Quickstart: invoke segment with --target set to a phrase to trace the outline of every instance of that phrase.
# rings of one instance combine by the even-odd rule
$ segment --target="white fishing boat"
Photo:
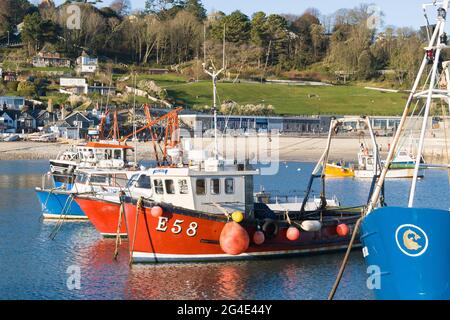
[[[401,151],[391,165],[391,171],[390,169],[385,177],[391,179],[400,178],[413,178],[414,174],[414,166],[415,160],[408,154],[404,151]],[[357,178],[373,178],[374,174],[375,159],[373,150],[368,152],[367,149],[358,153],[358,168],[354,170],[354,176]],[[424,175],[424,169],[420,167],[418,175],[421,179]]]

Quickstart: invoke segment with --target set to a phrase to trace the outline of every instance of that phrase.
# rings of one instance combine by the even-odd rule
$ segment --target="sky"
[[[250,16],[257,11],[263,11],[267,13],[284,13],[299,14],[303,13],[305,9],[312,7],[319,9],[322,14],[330,14],[341,8],[352,8],[357,6],[362,3],[373,4],[379,7],[384,14],[384,25],[392,25],[398,27],[412,27],[416,29],[425,24],[421,5],[425,2],[433,2],[429,0],[352,0],[201,0],[208,12],[216,9],[227,13],[227,14],[235,10],[239,10]],[[144,8],[145,0],[130,0],[134,9]],[[103,5],[109,4],[113,0],[103,0]],[[62,0],[56,0],[57,5],[65,1]],[[436,16],[430,12],[430,18],[432,19]]]

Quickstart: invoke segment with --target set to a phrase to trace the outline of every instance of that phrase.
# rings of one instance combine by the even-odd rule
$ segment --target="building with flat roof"
[[[8,110],[6,109],[15,110],[21,110],[25,105],[25,99],[24,97],[10,96],[0,96],[0,110]]]
[[[263,116],[248,116],[232,115],[228,116],[222,115],[218,115],[217,120],[217,127],[220,132],[227,132],[244,133],[253,131],[259,133],[271,132],[275,131],[288,134],[291,133],[319,133],[328,130],[331,117],[328,117],[327,120],[320,117],[311,116],[297,117]],[[213,115],[201,114],[182,114],[179,117],[183,124],[197,135],[203,134],[209,130],[214,129],[214,119]]]

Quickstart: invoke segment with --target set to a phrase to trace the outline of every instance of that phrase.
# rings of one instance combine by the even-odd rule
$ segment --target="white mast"
[[[427,124],[433,98],[443,97],[442,90],[435,89],[440,55],[442,49],[447,48],[447,43],[441,43],[442,36],[444,35],[445,22],[450,0],[445,0],[438,4],[442,6],[438,9],[438,20],[431,39],[425,53],[423,60],[412,89],[405,108],[399,125],[384,167],[373,194],[367,208],[367,213],[371,212],[378,202],[382,186],[383,186],[386,176],[395,154],[408,114],[410,105],[415,98],[426,98],[425,112],[421,131],[415,166],[414,175],[409,197],[408,206],[413,207],[415,192],[422,155]],[[432,73],[428,90],[420,92],[416,92],[418,87],[426,66],[430,58],[433,59]],[[435,0],[433,3],[424,5],[424,8],[437,5]],[[449,93],[450,92],[445,92],[448,99]]]
[[[427,98],[422,126],[416,158],[414,175],[409,197],[408,207],[413,207],[416,187],[424,145],[425,136],[433,97],[434,97],[436,83],[439,63],[439,59],[441,55],[441,50],[448,44],[444,43],[440,43],[445,32],[446,15],[448,10],[449,0],[444,0],[442,8],[446,11],[438,11],[438,23],[436,27],[438,31],[438,35],[436,38],[436,45],[429,46],[428,50],[436,50],[433,65],[432,74],[429,87],[427,94]]]
[[[137,151],[138,153],[137,147],[138,149],[137,140],[137,135],[136,130],[137,132],[136,123],[136,103],[137,83],[137,73],[135,72],[134,91],[133,111],[133,141],[135,142],[134,155],[134,164],[136,167],[137,163]]]
[[[212,67],[210,67],[210,71],[206,70],[206,65],[205,61],[203,64],[204,70],[204,72],[212,77],[213,87],[213,103],[214,125],[214,129],[215,147],[214,154],[216,161],[219,157],[218,139],[217,120],[217,78],[225,69],[225,26],[224,24],[223,48],[223,65],[221,70],[217,71],[213,63],[212,62]]]

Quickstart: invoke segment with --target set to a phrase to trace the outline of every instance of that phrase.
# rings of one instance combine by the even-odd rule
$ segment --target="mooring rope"
[[[74,198],[73,194],[70,194],[66,201],[61,213],[55,225],[55,226],[49,236],[53,241],[59,232],[68,215],[68,212],[73,202]]]
[[[114,255],[114,260],[118,260],[117,259],[119,252],[119,245],[121,245],[121,239],[120,232],[122,220],[122,216],[124,215],[124,210],[125,210],[124,206],[125,206],[123,199],[124,194],[122,190],[120,194],[119,193],[120,201],[120,207],[119,216],[116,234],[115,250]]]
[[[138,224],[139,214],[142,208],[144,197],[140,196],[137,202],[136,209],[136,213],[134,230],[130,253],[129,265],[132,266],[133,260],[133,255],[135,243],[136,236]]]
[[[333,300],[333,299],[338,288],[344,272],[354,243],[357,234],[361,223],[363,218],[364,217],[360,217],[357,221],[354,228],[352,236],[342,263],[338,274],[332,289],[331,290],[328,297],[328,300]]]

